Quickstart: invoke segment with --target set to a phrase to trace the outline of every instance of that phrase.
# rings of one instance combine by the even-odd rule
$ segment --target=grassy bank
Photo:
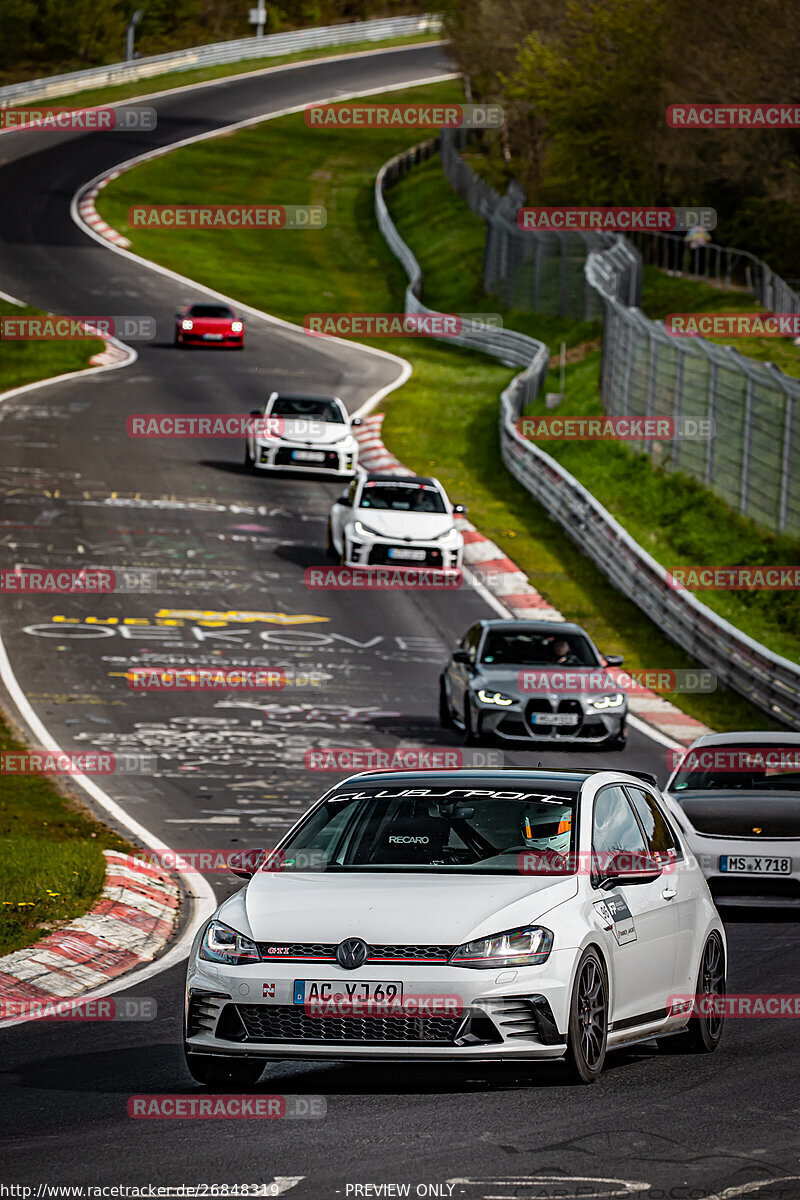
[[[375,172],[387,158],[412,143],[415,135],[403,130],[312,131],[298,115],[185,148],[125,173],[100,193],[102,216],[131,239],[135,251],[249,303],[299,323],[307,312],[401,311],[406,278],[375,226],[372,195]],[[412,379],[387,404],[387,441],[409,467],[439,475],[454,498],[470,504],[471,518],[527,571],[537,587],[569,617],[585,624],[601,648],[624,653],[629,666],[689,666],[691,662],[662,637],[657,628],[611,586],[501,465],[497,431],[498,395],[514,372],[483,356],[421,339],[387,339],[370,343],[407,357],[415,367]],[[449,188],[436,190],[431,168],[424,168],[425,200],[415,200],[418,173],[390,194],[393,210],[407,203],[407,233],[425,268],[439,271],[436,307],[460,311],[497,308],[481,298],[472,275],[471,259],[456,238],[445,252],[434,230],[457,211],[475,255],[482,245],[477,226]],[[287,203],[323,203],[329,212],[327,228],[315,232],[165,231],[127,228],[126,211],[135,203],[264,201],[265,193]],[[764,726],[766,720],[741,698],[721,690],[710,696],[679,696],[681,707],[717,728]],[[550,322],[545,336],[568,338],[571,346],[598,331],[590,324],[576,330],[561,322]],[[458,99],[455,83],[413,91],[416,101]],[[543,334],[529,316],[517,313],[514,319],[526,332]],[[430,265],[426,257],[435,250],[438,257]]]
[[[27,341],[5,340],[0,336],[0,393],[42,379],[83,369],[88,366],[90,357],[103,350],[104,344],[102,340],[89,338],[76,341]],[[0,319],[7,317],[15,318],[42,315],[39,310],[29,307],[22,307],[0,300]]]
[[[0,773],[0,837],[4,851],[0,857],[0,955],[28,946],[66,922],[84,914],[100,896],[105,878],[104,848],[130,852],[130,845],[53,785],[52,779],[43,776]],[[24,753],[27,748],[16,740],[7,725],[0,718],[0,753]]]

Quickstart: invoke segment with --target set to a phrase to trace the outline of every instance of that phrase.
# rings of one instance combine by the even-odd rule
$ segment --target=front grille
[[[397,546],[393,547],[378,544],[371,547],[368,559],[369,565],[379,565],[441,568],[443,564],[442,551],[435,548],[425,548],[425,561],[408,559],[404,562],[402,557],[403,551],[414,547]],[[396,554],[389,558],[389,549],[395,550]]]
[[[236,1009],[246,1031],[247,1040],[275,1042],[291,1042],[355,1044],[419,1043],[432,1044],[453,1044],[458,1030],[463,1023],[463,1017],[314,1017],[306,1014],[302,1006],[270,1005],[237,1005]]]
[[[382,945],[368,946],[368,954],[367,963],[394,962],[419,962],[424,964],[446,962],[456,949],[456,945],[420,944],[404,945],[399,943]],[[263,961],[312,961],[335,962],[336,944],[312,943],[261,943],[257,946]]]
[[[498,997],[477,1001],[485,1010],[506,1039],[520,1038],[530,1040],[537,1040],[544,1044],[556,1044],[563,1040],[559,1034],[551,1008],[546,998],[542,995]]]
[[[714,898],[737,897],[755,897],[781,899],[800,900],[800,881],[786,877],[776,877],[732,875],[721,877],[714,876],[708,880],[710,890]]]
[[[277,450],[274,461],[274,465],[289,465],[306,469],[338,469],[339,463],[339,454],[334,451],[318,451],[325,454],[324,461],[312,461],[296,460],[292,459],[293,449],[282,447]]]

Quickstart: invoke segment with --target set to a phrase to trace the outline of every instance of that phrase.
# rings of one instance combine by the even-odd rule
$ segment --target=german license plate
[[[202,336],[203,340],[223,340],[224,335],[220,333],[204,333]]]
[[[292,452],[292,458],[294,461],[325,462],[325,452],[296,450]]]
[[[722,855],[719,861],[719,867],[722,872],[742,874],[766,874],[789,875],[792,871],[792,858],[783,856],[749,855],[738,856]]]
[[[531,724],[557,726],[576,726],[579,722],[579,718],[578,714],[572,714],[534,713],[529,717]]]
[[[387,556],[391,559],[406,559],[412,561],[425,561],[427,551],[418,549],[393,548],[389,548]]]
[[[389,1001],[402,999],[403,987],[402,982],[349,981],[295,980],[293,987],[293,1003],[298,1006],[315,1002],[348,1000],[353,1001]]]

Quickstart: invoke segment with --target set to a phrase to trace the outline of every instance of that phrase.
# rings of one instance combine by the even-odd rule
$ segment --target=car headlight
[[[546,961],[552,948],[554,937],[553,932],[539,925],[515,929],[466,943],[458,947],[449,961],[449,965],[457,965],[486,969],[540,964]]]
[[[381,537],[382,535],[377,531],[366,525],[359,520],[355,520],[353,527],[354,531],[357,535],[364,537]]]
[[[476,693],[481,702],[494,705],[505,706],[515,703],[515,699],[501,692],[494,692],[481,689]]]
[[[256,944],[250,939],[214,919],[207,927],[200,946],[199,957],[204,960],[232,965],[239,965],[262,961]]]
[[[598,710],[620,707],[624,702],[625,698],[624,694],[617,693],[600,697],[597,699],[589,702],[589,707]]]
[[[244,328],[243,322],[238,320],[232,322],[230,327],[232,332],[237,333],[242,332]]]
[[[447,540],[457,540],[460,536],[459,531],[453,526],[442,533],[435,536],[433,540],[438,540],[442,541]]]
[[[186,331],[190,331],[193,327],[193,321],[189,319],[185,319],[181,321],[181,328]]]

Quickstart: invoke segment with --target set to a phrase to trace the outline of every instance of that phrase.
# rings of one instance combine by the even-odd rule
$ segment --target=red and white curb
[[[0,1012],[4,1001],[66,999],[100,988],[110,980],[154,958],[170,938],[176,926],[180,902],[180,891],[175,879],[159,869],[117,852],[103,851],[106,862],[106,880],[101,898],[89,912],[66,927],[47,936],[35,945],[0,958]]]
[[[539,594],[522,570],[494,543],[463,518],[456,518],[456,524],[464,536],[464,563],[476,573],[483,586],[508,610],[512,618],[566,621],[565,617]],[[684,745],[688,745],[701,735],[713,732],[710,728],[681,711],[668,700],[654,692],[638,690],[627,697],[629,710],[660,733]],[[353,431],[359,443],[359,463],[366,470],[405,475],[413,474],[383,444],[381,430],[384,414],[373,414],[364,418],[362,425]]]
[[[96,198],[100,190],[123,172],[118,170],[110,173],[97,182],[86,192],[82,196],[78,206],[78,210],[83,220],[100,236],[110,242],[123,248],[127,248],[131,245],[130,241],[106,222],[97,212],[95,205]]]

